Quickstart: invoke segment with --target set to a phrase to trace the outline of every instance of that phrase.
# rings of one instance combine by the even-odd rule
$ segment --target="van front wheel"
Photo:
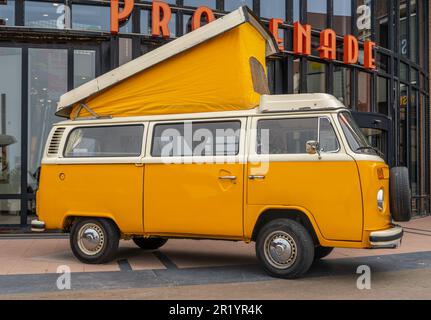
[[[163,238],[132,238],[133,242],[139,247],[144,250],[155,250],[159,248],[165,244],[168,240]]]
[[[72,251],[76,258],[82,262],[90,264],[100,264],[108,262],[112,260],[118,248],[120,235],[116,226],[112,221],[106,219],[86,218],[81,218],[72,225],[70,236],[70,243]]]
[[[284,219],[277,219],[266,224],[258,233],[256,244],[256,254],[258,259],[265,270],[272,276],[281,278],[290,279],[299,278],[307,272],[313,263],[314,257],[314,244],[312,238],[307,230],[300,224],[292,220]]]

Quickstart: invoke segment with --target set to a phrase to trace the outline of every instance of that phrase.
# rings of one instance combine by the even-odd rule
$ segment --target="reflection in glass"
[[[350,69],[335,65],[334,68],[334,96],[343,103],[346,107],[350,107],[351,84],[351,73]]]
[[[333,16],[334,29],[338,35],[351,34],[352,14],[352,2],[344,0],[333,0],[334,18]]]
[[[286,1],[284,0],[273,0],[269,1],[260,1],[260,15],[261,17],[270,18],[280,18],[284,20],[286,20]]]
[[[20,224],[20,200],[0,200],[0,226],[1,224],[5,225],[9,225]]]
[[[15,24],[15,0],[9,0],[6,5],[1,5],[0,3],[0,20],[3,20],[3,25],[10,26],[16,25]]]
[[[418,29],[417,8],[417,1],[415,0],[410,0],[410,28],[409,26],[410,32],[410,60],[417,63],[418,61]]]
[[[21,189],[21,98],[21,62],[22,56],[20,48],[0,48],[0,143],[0,153],[1,157],[0,164],[0,193],[5,194],[19,194]],[[0,220],[0,224],[5,223]]]
[[[327,1],[317,0],[307,0],[307,23],[312,25],[314,27],[312,28],[321,29],[325,29],[327,25]]]
[[[29,48],[29,72],[28,76],[29,84],[29,109],[28,164],[28,183],[33,190],[36,185],[36,181],[32,175],[39,167],[47,137],[51,129],[52,124],[64,119],[55,116],[56,107],[61,95],[67,91],[67,50],[59,49],[35,49]]]
[[[26,26],[42,28],[50,28],[55,29],[64,27],[64,7],[63,3],[59,2],[51,3],[45,3],[38,1],[25,1],[25,24]]]
[[[378,112],[383,114],[388,115],[389,109],[389,80],[385,78],[381,77],[377,77],[377,104]]]
[[[400,83],[400,92],[399,115],[399,125],[398,123],[400,139],[399,144],[399,164],[402,166],[407,166],[407,121],[406,117],[408,104],[409,101],[408,96],[408,87],[404,84]]]
[[[102,6],[86,5],[80,5],[74,4],[72,7],[72,28],[74,29],[90,31],[110,31],[110,11],[109,7]]]
[[[371,0],[357,0],[357,5],[356,9],[357,15],[356,26],[358,33],[358,39],[362,41],[369,40],[371,39],[371,19],[372,15]]]
[[[132,60],[132,39],[128,38],[119,38],[119,64],[120,66]]]
[[[295,94],[299,94],[300,92],[300,59],[295,59],[293,62],[293,93]]]
[[[410,105],[408,110],[409,114],[409,124],[410,144],[408,152],[409,152],[410,162],[409,166],[410,176],[410,181],[413,195],[418,195],[417,181],[418,183],[417,170],[417,136],[418,132],[417,127],[417,110],[418,90],[412,90],[411,93],[412,93],[410,101]]]
[[[75,88],[95,78],[95,72],[96,74],[95,65],[95,50],[74,50],[74,86]]]
[[[216,8],[216,0],[184,0],[184,6],[185,6],[197,7],[204,6],[214,9]]]
[[[369,73],[363,72],[359,72],[358,75],[358,96],[357,107],[358,111],[363,112],[371,112],[371,76]]]
[[[377,44],[385,48],[389,48],[389,11],[390,3],[387,1],[375,1],[376,20],[376,34]]]
[[[409,48],[408,47],[408,40],[407,19],[407,0],[400,0],[400,13],[399,34],[399,52],[400,52],[402,56],[407,57],[408,55]]]
[[[307,93],[322,93],[326,92],[326,72],[325,74],[326,65],[322,63],[311,61],[307,61]]]
[[[225,5],[225,11],[232,11],[236,9],[241,6],[247,6],[251,9],[253,9],[253,0],[226,0],[224,1]]]

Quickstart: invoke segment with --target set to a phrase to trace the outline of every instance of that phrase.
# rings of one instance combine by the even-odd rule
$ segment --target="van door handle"
[[[219,179],[220,180],[226,181],[227,180],[235,182],[237,179],[237,177],[235,176],[220,176]]]
[[[249,178],[251,180],[264,180],[266,177],[267,176],[261,175],[250,175]]]

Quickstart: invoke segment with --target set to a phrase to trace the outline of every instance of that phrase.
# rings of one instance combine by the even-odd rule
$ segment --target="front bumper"
[[[377,249],[381,248],[385,248],[389,249],[398,248],[401,244],[402,239],[403,235],[403,231],[402,227],[398,226],[394,226],[391,228],[386,230],[378,231],[371,232],[369,238],[371,247]]]
[[[32,220],[31,225],[31,231],[34,232],[44,232],[45,230],[45,222],[38,220]]]

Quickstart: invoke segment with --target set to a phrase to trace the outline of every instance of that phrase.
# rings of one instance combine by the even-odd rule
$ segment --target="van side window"
[[[317,141],[318,137],[318,118],[308,118],[296,119],[291,118],[287,119],[276,119],[260,120],[258,121],[257,142],[257,154],[306,154],[306,142],[313,140]]]
[[[197,122],[158,124],[154,126],[151,153],[152,157],[167,157],[190,156],[228,156],[237,155],[239,152],[241,121],[218,121],[216,122]]]
[[[111,126],[89,127],[82,127],[76,128],[69,134],[64,155],[69,158],[90,157],[135,157],[141,155],[144,127],[143,125],[125,125],[123,126]]]
[[[335,132],[330,120],[327,118],[320,118],[320,122],[319,141],[320,142],[321,152],[325,152],[328,153],[333,152],[337,152],[340,148],[338,140]]]

